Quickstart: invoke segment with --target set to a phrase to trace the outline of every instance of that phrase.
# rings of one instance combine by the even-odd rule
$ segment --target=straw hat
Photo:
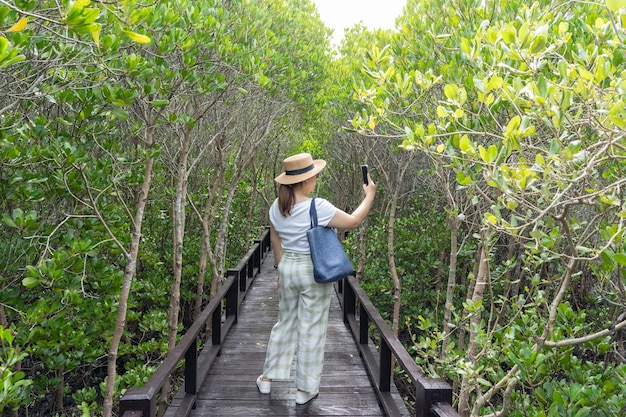
[[[289,185],[298,183],[314,176],[322,170],[326,165],[326,161],[319,159],[314,161],[309,153],[302,153],[285,158],[283,162],[284,168],[284,172],[274,179],[279,184]]]

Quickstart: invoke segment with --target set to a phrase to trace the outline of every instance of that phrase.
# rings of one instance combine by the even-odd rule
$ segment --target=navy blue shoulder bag
[[[318,221],[315,203],[315,197],[311,202],[310,212],[311,222],[311,228],[307,232],[314,272],[315,281],[319,283],[329,283],[343,279],[348,275],[354,274],[354,269],[338,238],[336,233],[333,229],[326,227],[318,226]]]

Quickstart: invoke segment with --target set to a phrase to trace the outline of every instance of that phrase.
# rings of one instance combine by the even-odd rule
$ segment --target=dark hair
[[[292,186],[288,185],[281,184],[279,188],[278,205],[280,212],[284,217],[288,216],[291,212],[291,210],[295,204],[295,194],[292,188]]]

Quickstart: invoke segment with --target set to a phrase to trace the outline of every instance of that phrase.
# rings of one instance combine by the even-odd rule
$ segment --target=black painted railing
[[[222,343],[232,326],[236,324],[240,306],[270,247],[269,228],[235,267],[228,270],[226,280],[220,289],[153,375],[143,387],[130,388],[120,400],[120,417],[154,417],[156,413],[156,402],[163,386],[184,359],[184,386],[177,396],[178,404],[176,416],[187,417],[196,402],[197,391],[219,353]],[[400,417],[405,415],[391,393],[393,358],[412,382],[416,399],[414,410],[415,417],[459,417],[452,405],[452,389],[445,380],[426,377],[380,315],[354,277],[350,276],[337,284],[343,309],[344,321],[352,333],[385,413],[389,417]],[[378,349],[369,338],[370,324],[374,324],[380,345]],[[199,341],[210,319],[212,327],[210,341]],[[199,342],[206,342],[204,348],[198,353]]]
[[[255,241],[253,246],[236,267],[227,271],[227,278],[218,292],[212,299],[152,376],[143,387],[129,388],[120,401],[120,417],[152,417],[156,415],[156,402],[163,385],[168,381],[180,362],[184,360],[184,391],[178,407],[177,416],[187,416],[196,402],[197,389],[202,383],[210,368],[220,351],[222,343],[231,328],[237,321],[239,307],[244,298],[253,279],[259,272],[263,260],[270,248],[269,229],[267,229],[260,240]],[[211,322],[211,339],[198,355],[199,340],[210,318]]]
[[[412,383],[415,395],[415,417],[458,417],[459,415],[452,406],[452,388],[445,380],[436,378],[428,378],[419,370],[418,366],[399,340],[393,333],[358,283],[355,277],[351,276],[339,283],[338,292],[344,296],[340,297],[344,315],[344,321],[352,333],[383,408],[388,417],[399,417],[403,415],[391,393],[392,379],[392,365],[394,356],[397,363],[404,371]],[[369,333],[371,323],[376,329],[380,345],[378,349],[370,340]]]

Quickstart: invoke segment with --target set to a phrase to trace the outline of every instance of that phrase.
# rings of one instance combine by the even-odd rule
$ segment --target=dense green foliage
[[[469,269],[455,257],[454,275],[449,275],[449,322],[424,311],[412,333],[414,353],[431,373],[444,375],[459,385],[459,411],[464,415],[614,416],[623,414],[626,405],[623,387],[626,374],[622,329],[625,293],[622,272],[625,265],[623,169],[624,140],[624,1],[602,3],[542,1],[532,3],[426,0],[409,1],[397,34],[386,49],[370,48],[357,95],[367,108],[352,120],[358,130],[391,132],[402,139],[402,148],[428,156],[443,185],[440,189],[454,237],[475,242],[474,263]],[[469,247],[461,245],[458,255]]]
[[[348,212],[360,201],[360,163],[367,162],[380,191],[366,227],[349,235],[345,243],[359,268],[359,279],[385,318],[399,326],[399,336],[426,373],[446,377],[455,386],[455,404],[463,416],[622,416],[626,410],[625,289],[623,272],[626,262],[624,174],[626,98],[626,1],[589,2],[540,1],[530,4],[492,0],[409,0],[396,30],[371,32],[358,25],[348,31],[337,55],[330,52],[329,35],[310,0],[168,0],[156,2],[39,1],[0,2],[0,232],[0,413],[19,408],[29,415],[111,415],[108,403],[132,386],[143,384],[167,354],[171,335],[178,336],[221,283],[225,270],[242,256],[267,223],[267,208],[275,196],[274,180],[286,155],[304,150],[329,161],[317,192]]]
[[[206,301],[228,266],[237,261],[264,228],[273,167],[300,132],[308,132],[317,109],[313,103],[329,62],[327,31],[315,17],[312,3],[192,1],[178,0],[144,3],[133,1],[103,3],[81,0],[57,2],[18,2],[0,5],[0,89],[5,93],[0,100],[0,184],[3,237],[0,241],[0,323],[14,332],[13,345],[19,347],[7,363],[6,385],[10,390],[2,400],[2,406],[25,405],[31,415],[102,413],[109,351],[118,319],[125,320],[124,336],[119,347],[114,399],[129,386],[143,384],[167,353],[168,313],[176,247],[171,244],[176,226],[185,228],[179,327],[192,322],[202,251],[209,253],[208,279],[198,295]],[[177,174],[185,169],[182,199],[187,201],[187,224],[176,223],[173,202],[178,191]],[[132,284],[126,315],[118,309],[121,288],[129,277]],[[136,257],[133,236],[141,234]],[[189,148],[188,159],[180,159],[184,148]],[[26,375],[33,384],[18,382]],[[208,244],[203,247],[205,224]],[[147,195],[147,203],[143,209],[141,199]]]

